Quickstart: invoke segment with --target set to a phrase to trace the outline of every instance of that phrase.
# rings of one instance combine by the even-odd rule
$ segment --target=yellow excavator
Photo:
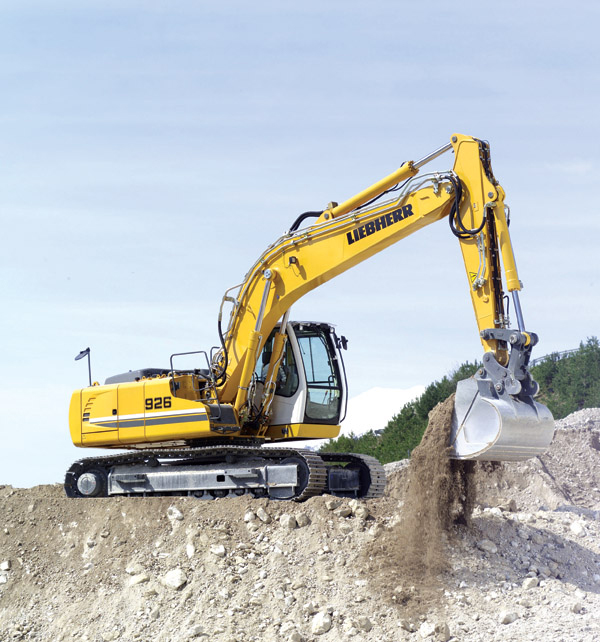
[[[509,233],[509,214],[504,191],[492,173],[488,142],[456,133],[449,142],[417,162],[407,162],[390,175],[341,204],[332,202],[323,210],[301,214],[286,233],[269,246],[250,269],[242,283],[225,292],[218,317],[219,346],[209,352],[172,354],[169,368],[147,368],[109,377],[103,385],[91,384],[71,395],[70,433],[75,446],[118,449],[126,451],[76,461],[66,473],[65,490],[69,497],[183,495],[210,498],[245,494],[301,501],[318,494],[364,498],[381,497],[385,486],[384,469],[376,459],[363,455],[316,452],[287,445],[293,440],[336,438],[346,409],[347,389],[342,354],[347,342],[329,323],[289,321],[290,307],[306,293],[425,226],[445,218],[462,251],[469,289],[484,353],[480,371],[458,385],[450,444],[454,458],[498,461],[527,459],[543,452],[552,440],[555,425],[549,409],[533,400],[539,388],[527,369],[531,352],[539,338],[525,329],[518,293],[521,289]],[[454,152],[453,170],[423,174],[422,167],[449,150]],[[510,328],[506,290],[511,293],[517,328]],[[191,357],[202,367],[177,370],[176,361]]]

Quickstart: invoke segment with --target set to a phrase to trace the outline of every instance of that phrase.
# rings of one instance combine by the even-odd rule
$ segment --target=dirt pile
[[[21,490],[0,486],[0,641],[23,640],[101,642],[213,640],[227,642],[337,640],[384,641],[461,640],[478,642],[544,639],[591,642],[600,636],[600,625],[596,615],[600,606],[600,451],[600,409],[562,423],[549,453],[530,462],[480,468],[475,475],[478,495],[471,528],[453,524],[445,535],[447,568],[441,572],[436,600],[417,613],[395,596],[392,586],[374,583],[369,564],[377,561],[379,569],[398,563],[398,544],[388,537],[406,517],[408,462],[391,465],[389,493],[382,499],[363,502],[316,497],[303,504],[237,498],[202,501],[185,498],[68,500],[58,485]],[[409,532],[424,535],[427,521],[424,512],[412,524]],[[410,590],[411,585],[403,578],[397,583]]]

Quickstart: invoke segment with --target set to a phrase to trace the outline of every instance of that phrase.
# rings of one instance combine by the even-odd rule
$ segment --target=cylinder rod
[[[451,143],[448,143],[433,152],[418,161],[414,162],[413,166],[417,169],[428,163],[452,148]]]
[[[515,310],[515,312],[517,319],[518,328],[520,332],[523,332],[525,328],[523,318],[518,291],[514,290],[512,293],[513,303]]]

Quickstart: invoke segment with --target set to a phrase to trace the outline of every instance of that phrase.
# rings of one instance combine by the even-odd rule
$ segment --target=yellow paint
[[[304,424],[287,424],[285,425],[273,425],[268,427],[265,436],[270,439],[322,439],[335,438],[339,435],[340,429],[340,425]]]

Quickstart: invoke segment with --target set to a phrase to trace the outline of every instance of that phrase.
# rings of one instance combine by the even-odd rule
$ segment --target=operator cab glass
[[[342,388],[340,382],[340,375],[335,351],[328,326],[299,324],[294,328],[303,363],[307,386],[307,397],[305,413],[305,422],[310,423],[338,423],[340,415],[342,398]]]
[[[301,399],[305,399],[300,416],[296,415],[296,422],[337,425],[341,415],[343,395],[343,385],[340,379],[340,363],[334,342],[333,328],[326,324],[293,322],[288,327],[288,336],[277,374],[274,408],[281,408],[285,398],[297,408],[297,404]],[[255,373],[256,379],[264,385],[271,358],[276,327],[268,338],[256,366]],[[275,410],[277,417],[276,421],[283,421],[283,416]],[[292,421],[290,416],[286,421]]]
[[[299,380],[298,371],[292,347],[287,340],[280,363],[276,381],[276,395],[284,397],[291,397],[298,391]],[[275,328],[267,340],[260,359],[258,360],[255,372],[257,380],[264,384],[266,379],[273,349],[274,339],[275,334],[278,328]]]

